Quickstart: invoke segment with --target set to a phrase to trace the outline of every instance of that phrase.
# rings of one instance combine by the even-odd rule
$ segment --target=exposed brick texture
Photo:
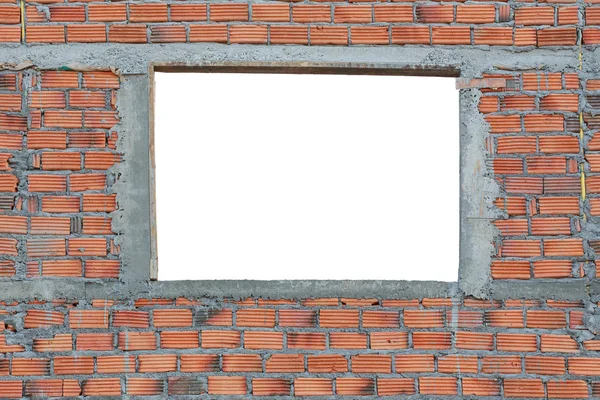
[[[581,39],[585,45],[598,45],[600,38],[600,8],[592,2],[584,5],[567,0],[545,4],[498,1],[485,4],[457,4],[406,2],[320,2],[316,4],[300,2],[254,3],[239,1],[225,3],[187,2],[129,2],[117,3],[94,1],[27,1],[25,16],[25,36],[21,38],[21,19],[19,7],[13,0],[9,0],[0,6],[0,42],[50,43],[96,43],[100,42],[137,43],[194,42],[300,44],[334,44],[338,45],[371,44],[385,45],[414,43],[440,45],[539,46],[575,46]]]
[[[600,375],[599,340],[576,336],[584,331],[582,319],[585,309],[582,301],[439,299],[389,300],[372,298],[367,305],[347,299],[329,299],[321,305],[314,301],[276,301],[257,299],[240,300],[179,299],[95,300],[90,304],[73,300],[5,304],[1,306],[0,362],[2,398],[16,398],[44,393],[48,396],[194,395],[317,396],[337,395],[341,396],[460,395],[544,398],[577,398],[586,398],[597,390],[596,378]]]
[[[358,397],[587,399],[600,397],[600,350],[595,252],[600,249],[600,81],[594,49],[600,42],[600,6],[594,1],[507,2],[335,1],[250,2],[244,1],[128,1],[0,0],[0,49],[47,49],[56,44],[121,43],[165,49],[169,43],[213,43],[237,45],[366,46],[425,46],[456,50],[504,51],[507,65],[487,64],[484,73],[459,80],[458,86],[478,98],[479,117],[488,123],[484,147],[486,159],[475,173],[493,177],[501,191],[494,203],[501,217],[488,222],[497,228],[492,257],[483,270],[491,272],[492,285],[526,283],[534,295],[542,283],[556,291],[529,301],[511,295],[482,300],[458,293],[452,298],[387,299],[375,293],[372,298],[308,297],[302,300],[254,298],[238,301],[223,297],[159,298],[142,291],[128,299],[66,296],[52,300],[8,301],[0,293],[0,399],[40,397],[128,398],[133,396],[161,398]],[[51,56],[54,67],[28,66],[21,68],[0,64],[0,284],[125,286],[121,239],[112,222],[120,206],[117,201],[118,168],[129,160],[118,140],[120,123],[129,116],[117,109],[117,98],[123,91],[124,76],[111,71],[112,65],[86,65],[57,68],[62,64]],[[562,285],[585,285],[585,300],[563,300]],[[565,70],[545,58],[558,49],[573,60]],[[434,251],[424,262],[450,262]],[[437,64],[438,48],[422,61]],[[359,110],[359,101],[352,100],[350,111]],[[524,51],[536,56],[525,64]],[[511,54],[519,52],[521,62],[509,59]],[[205,46],[232,49],[249,46]]]
[[[116,132],[111,129],[119,122],[114,100],[119,87],[119,77],[111,72],[41,71],[31,69],[21,72],[0,72],[5,89],[0,97],[0,154],[4,163],[0,177],[3,211],[0,217],[1,253],[3,258],[1,279],[33,279],[41,277],[92,279],[117,279],[120,272],[119,247],[113,244],[115,236],[111,226],[111,213],[117,209],[116,194],[110,189],[116,178],[110,169],[123,158],[115,145]],[[492,71],[481,79],[460,84],[476,86],[481,95],[479,108],[489,125],[488,148],[490,155],[488,168],[505,194],[494,202],[506,214],[505,218],[494,221],[499,233],[496,242],[496,253],[490,266],[493,279],[543,279],[585,278],[587,273],[594,270],[596,242],[588,240],[581,232],[585,217],[599,217],[600,191],[600,145],[596,144],[597,117],[592,113],[599,104],[595,80],[580,79],[578,72],[504,73]],[[244,317],[251,325],[253,320],[272,320],[272,316],[254,316],[250,314]],[[584,181],[588,195],[582,202],[582,167],[587,171]],[[338,323],[335,315],[329,318],[326,311],[323,322]],[[586,140],[580,139],[580,129],[584,132]],[[15,261],[22,261],[21,269],[16,267]]]
[[[42,277],[104,279],[113,279],[119,276],[120,265],[118,250],[112,243],[115,235],[112,231],[110,213],[116,209],[115,194],[110,191],[114,178],[108,170],[122,159],[115,149],[115,133],[110,129],[119,121],[114,102],[115,90],[119,88],[119,78],[111,72],[41,71],[27,70],[22,72],[0,71],[2,94],[0,98],[0,143],[3,165],[0,177],[2,208],[0,219],[1,248],[0,253],[4,259],[1,266],[1,277],[7,279],[14,277],[32,279]],[[22,270],[17,271],[14,263],[22,260]]]

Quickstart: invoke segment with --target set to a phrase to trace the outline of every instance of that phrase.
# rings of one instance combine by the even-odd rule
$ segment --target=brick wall
[[[600,40],[600,8],[591,1],[584,4],[569,0],[538,4],[532,1],[515,2],[499,1],[481,4],[443,3],[352,1],[282,2],[251,3],[244,1],[214,2],[160,2],[154,3],[43,0],[25,2],[25,42],[30,43],[97,43],[101,42],[130,43],[214,42],[223,43],[340,45],[357,44],[400,44],[523,46],[575,46],[582,34],[583,44],[597,44]],[[0,41],[21,42],[21,23],[19,8],[15,1],[3,0],[4,6],[0,8]]]
[[[115,150],[117,134],[111,130],[118,120],[115,104],[115,89],[119,89],[119,78],[111,72],[40,71],[27,70],[19,72],[0,72],[0,155],[2,173],[0,177],[0,206],[2,210],[0,217],[0,253],[4,256],[0,263],[0,277],[9,278],[59,277],[64,278],[118,278],[120,267],[118,247],[114,245],[110,213],[116,209],[116,194],[110,191],[114,176],[106,172],[122,158]],[[15,268],[15,260],[24,263],[20,271]]]
[[[502,77],[513,81],[509,89],[484,89],[479,108],[491,127],[487,145],[491,158],[490,163],[494,176],[506,195],[496,200],[496,205],[506,212],[507,218],[494,221],[499,233],[497,257],[491,262],[492,279],[579,278],[595,273],[595,260],[594,249],[600,242],[583,234],[588,216],[592,218],[599,216],[598,206],[600,159],[596,151],[600,149],[596,144],[600,138],[596,133],[598,117],[592,114],[595,104],[598,79],[581,79],[577,73],[568,72],[542,73],[529,72],[520,74],[489,74],[490,78]]]
[[[86,303],[71,300],[4,304],[0,309],[4,331],[0,338],[0,351],[5,352],[5,358],[0,358],[0,398],[14,398],[44,394],[48,396],[164,396],[188,395],[321,396],[395,396],[420,394],[427,398],[434,396],[503,396],[509,398],[584,398],[600,396],[600,343],[582,326],[585,309],[582,301],[530,300],[492,300],[433,298],[398,300],[374,299],[318,298],[298,301],[251,299],[240,301],[205,299],[96,300]]]
[[[0,309],[0,398],[18,398],[22,396],[218,395],[293,396],[390,396],[420,394],[424,396],[503,396],[509,398],[586,398],[600,395],[600,342],[583,322],[596,308],[595,302],[548,300],[482,300],[457,297],[439,299],[327,299],[284,300],[170,299],[92,300],[71,299],[4,303]],[[108,71],[26,70],[0,73],[0,139],[2,163],[1,270],[3,280],[75,280],[118,280],[120,272],[119,248],[111,228],[111,213],[117,207],[112,185],[116,179],[110,168],[121,160],[114,127],[120,122],[114,102],[121,83],[118,76]],[[495,204],[506,212],[506,218],[494,222],[498,228],[497,253],[490,265],[493,279],[588,279],[594,275],[596,241],[581,233],[586,225],[600,214],[600,161],[596,133],[598,117],[594,116],[600,80],[581,76],[576,72],[492,72],[481,76],[505,87],[480,89],[479,109],[489,124],[487,146],[490,156],[489,169],[505,193]],[[582,199],[582,163],[585,170],[586,199]]]
[[[123,158],[116,148],[117,134],[112,128],[119,122],[115,102],[120,78],[112,72],[42,71],[28,69],[20,72],[1,72],[0,77],[4,89],[0,97],[0,136],[2,168],[0,182],[2,186],[0,228],[1,278],[33,279],[41,277],[96,279],[118,279],[120,270],[119,246],[115,244],[110,215],[116,208],[116,194],[110,189],[116,178],[110,168]],[[482,75],[490,81],[504,82],[502,89],[482,88],[479,108],[489,125],[487,145],[490,156],[489,169],[505,194],[495,200],[495,205],[506,213],[506,218],[494,221],[498,231],[496,255],[491,263],[492,279],[582,278],[595,273],[594,250],[600,242],[584,232],[588,216],[593,220],[600,215],[600,141],[594,131],[600,127],[600,118],[592,113],[600,106],[599,79],[580,79],[577,72],[534,73],[496,73]],[[18,271],[15,267],[16,261],[23,263]]]
[[[600,77],[595,45],[600,41],[600,7],[593,2],[395,2],[345,1],[252,2],[232,1],[84,2],[0,0],[0,294],[0,398],[127,396],[226,398],[233,396],[348,397],[413,396],[417,398],[600,398],[599,289],[594,258],[600,243]],[[140,48],[158,55],[147,60],[190,63],[192,51],[203,51],[214,60],[265,60],[252,51],[284,44],[311,45],[319,61],[334,47],[333,61],[378,62],[364,55],[374,49],[424,51],[420,65],[464,68],[468,79],[462,89],[477,98],[478,110],[467,110],[486,121],[485,164],[464,173],[493,177],[501,192],[492,202],[502,217],[488,223],[497,227],[492,258],[482,266],[492,280],[485,299],[470,297],[458,290],[444,296],[394,294],[388,298],[376,292],[365,298],[305,296],[274,300],[256,295],[242,301],[224,296],[209,297],[181,286],[182,294],[165,296],[155,284],[124,279],[133,266],[126,263],[128,221],[114,222],[131,203],[118,203],[124,189],[119,168],[136,158],[123,144],[122,125],[134,118],[116,104],[123,100],[129,75],[115,67],[126,52]],[[433,251],[420,267],[448,261]],[[129,64],[141,63],[134,75],[148,78],[146,61],[128,60]],[[172,48],[193,50],[180,58],[163,56]],[[520,295],[502,293],[498,288],[520,287]],[[128,135],[146,136],[142,127]],[[184,192],[181,207],[190,206]],[[23,53],[18,65],[15,48]],[[15,296],[12,285],[24,291]]]

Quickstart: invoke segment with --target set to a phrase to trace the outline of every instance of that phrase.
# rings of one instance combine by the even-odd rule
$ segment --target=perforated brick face
[[[600,116],[600,60],[595,46],[600,39],[600,6],[566,1],[549,4],[491,2],[484,4],[397,2],[184,2],[3,2],[0,11],[0,398],[130,396],[221,398],[263,396],[348,398],[413,397],[418,398],[600,398],[599,286],[596,277],[595,251],[600,245]],[[204,282],[155,282],[156,255],[153,210],[152,84],[154,71],[273,72],[456,76],[461,98],[461,256],[458,282]],[[417,268],[454,263],[436,250],[435,210],[418,210],[432,227],[429,252]],[[436,139],[433,132],[422,140],[423,162],[436,162],[427,158],[427,142]],[[182,206],[193,212],[193,202],[180,187]],[[425,184],[435,184],[436,176],[426,176]]]

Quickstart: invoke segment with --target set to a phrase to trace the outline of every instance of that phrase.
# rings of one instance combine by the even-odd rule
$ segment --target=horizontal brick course
[[[513,12],[505,2],[494,2],[487,4],[420,4],[416,3],[388,4],[366,1],[356,4],[334,1],[317,4],[252,4],[239,0],[229,3],[208,3],[196,2],[180,4],[170,2],[146,3],[129,2],[116,4],[99,1],[88,1],[65,5],[39,0],[26,7],[25,36],[21,37],[21,19],[19,7],[10,3],[0,7],[0,42],[47,43],[93,43],[104,42],[127,43],[159,43],[198,42],[198,32],[209,32],[216,27],[214,22],[224,22],[225,35],[205,35],[202,41],[236,43],[304,44],[379,45],[421,43],[437,45],[455,45],[460,44],[502,46],[576,46],[579,34],[586,45],[598,44],[600,39],[599,7],[566,3],[558,6],[518,2],[513,5]],[[334,32],[337,27],[349,27],[362,36],[356,40],[323,41],[322,30]],[[255,29],[256,22],[265,23],[259,27],[267,32],[273,30],[277,33],[273,38],[269,34],[261,36],[260,40],[255,37],[238,38],[239,33]],[[296,37],[302,28],[307,31],[306,41]],[[279,24],[290,22],[295,24],[282,31]],[[49,8],[47,14],[38,10],[36,5]],[[397,32],[386,37],[382,32]],[[373,23],[386,25],[362,26]],[[229,36],[234,31],[233,42]]]
[[[544,398],[544,391],[565,398],[572,389],[581,399],[590,388],[590,382],[582,377],[600,377],[600,364],[594,353],[600,349],[592,338],[583,345],[574,340],[578,328],[570,328],[565,324],[567,313],[587,313],[583,302],[544,300],[533,301],[507,300],[497,303],[477,304],[468,299],[418,299],[402,302],[382,301],[377,305],[324,306],[331,311],[353,310],[362,321],[372,313],[413,315],[412,319],[428,321],[430,315],[419,311],[471,313],[482,313],[491,316],[479,326],[460,329],[446,325],[435,331],[403,324],[381,332],[378,327],[351,329],[342,336],[326,327],[311,327],[311,334],[322,334],[332,345],[315,354],[310,348],[298,349],[288,340],[273,347],[274,334],[292,335],[297,328],[276,322],[271,333],[251,327],[217,327],[201,324],[172,330],[148,323],[147,315],[176,312],[192,315],[202,314],[210,307],[227,305],[219,300],[201,298],[175,308],[172,301],[121,300],[117,301],[92,301],[96,306],[76,301],[37,302],[33,304],[19,303],[0,306],[0,313],[10,316],[17,330],[3,332],[0,350],[10,362],[4,366],[10,379],[0,380],[0,388],[14,397],[48,391],[59,397],[86,395],[162,395],[166,393],[211,394],[221,396],[245,393],[249,381],[254,394],[318,394],[335,393],[340,396],[401,394],[416,393],[426,396],[449,395],[498,395],[499,390],[513,397],[526,393],[529,397]],[[260,309],[253,304],[240,304],[233,307],[237,315],[271,312],[276,315],[291,311],[318,311],[322,306],[303,306],[299,300],[284,304],[264,305]],[[352,346],[359,331],[370,335],[372,346],[374,337],[396,338],[401,347],[380,347],[370,350]],[[523,333],[523,324],[513,324],[516,315],[527,318],[528,333]],[[259,353],[247,348],[247,340],[257,345]],[[74,334],[59,333],[68,326],[75,329]],[[405,378],[389,378],[393,374],[415,374]],[[160,337],[161,354],[148,352],[157,348]],[[227,348],[238,348],[237,352],[228,352]],[[151,373],[152,377],[142,377],[142,373]],[[356,349],[348,355],[346,348]],[[496,328],[501,325],[505,327],[501,332]],[[24,332],[33,342],[24,339]],[[93,331],[75,332],[87,328]],[[319,374],[334,374],[326,378]]]

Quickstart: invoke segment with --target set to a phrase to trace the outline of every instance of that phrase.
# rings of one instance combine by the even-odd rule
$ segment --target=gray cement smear
[[[460,98],[460,112],[461,116],[460,127],[460,191],[461,195],[460,210],[460,243],[459,288],[466,295],[482,298],[488,296],[491,281],[490,266],[490,261],[495,252],[494,239],[499,233],[491,221],[500,217],[502,212],[493,206],[493,201],[501,195],[499,186],[486,170],[486,158],[485,141],[489,131],[488,125],[483,116],[478,110],[480,91],[471,89],[461,91]]]
[[[124,283],[131,283],[148,281],[150,277],[150,231],[149,150],[149,81],[146,76],[130,75],[121,77],[121,88],[118,92],[117,101],[117,108],[121,120],[117,127],[118,137],[117,150],[124,155],[124,160],[109,171],[115,175],[116,181],[112,188],[117,194],[117,210],[113,215],[112,230],[119,235],[115,241],[123,250],[120,256],[122,262],[121,279]]]
[[[571,49],[515,49],[463,46],[442,47],[422,46],[362,46],[344,47],[268,46],[204,44],[133,45],[118,44],[69,44],[24,46],[0,45],[0,68],[31,62],[37,69],[78,68],[114,69],[122,76],[122,87],[118,92],[117,107],[122,121],[115,127],[119,134],[118,151],[124,154],[124,161],[111,169],[116,179],[113,189],[117,194],[118,209],[113,215],[113,228],[119,235],[116,240],[121,249],[122,271],[119,281],[97,281],[83,282],[68,279],[20,282],[16,281],[0,282],[4,300],[70,298],[88,299],[103,298],[126,299],[136,297],[228,297],[303,298],[332,296],[390,298],[459,297],[467,295],[482,298],[531,298],[590,299],[591,295],[600,296],[600,285],[579,280],[547,281],[490,282],[489,262],[494,250],[493,242],[496,232],[490,221],[499,215],[492,205],[493,199],[500,193],[497,185],[486,173],[484,140],[487,134],[487,127],[482,115],[478,113],[476,91],[464,90],[461,94],[461,243],[459,276],[458,283],[392,281],[149,281],[151,250],[150,230],[149,151],[149,93],[151,86],[148,73],[151,65],[195,67],[254,65],[308,67],[320,66],[349,68],[396,69],[419,72],[426,68],[442,68],[459,71],[462,78],[480,77],[482,73],[495,69],[505,70],[574,71],[579,67],[578,55]],[[589,51],[584,48],[584,73],[596,74],[600,69],[600,50]],[[434,245],[429,259],[447,262],[442,255],[436,255]]]

